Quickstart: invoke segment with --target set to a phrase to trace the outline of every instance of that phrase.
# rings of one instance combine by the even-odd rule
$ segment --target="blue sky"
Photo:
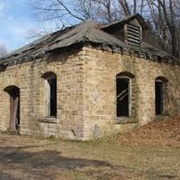
[[[7,47],[8,51],[12,51],[30,42],[30,38],[28,38],[30,32],[36,32],[38,31],[40,26],[37,20],[34,15],[32,7],[29,4],[30,0],[0,0],[0,44],[4,44]]]

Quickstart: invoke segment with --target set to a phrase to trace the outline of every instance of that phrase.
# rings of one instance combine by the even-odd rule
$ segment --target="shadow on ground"
[[[70,170],[74,170],[76,168],[82,168],[88,166],[111,166],[108,162],[96,160],[91,160],[78,158],[74,158],[66,157],[61,155],[61,152],[47,150],[38,152],[31,152],[23,151],[23,149],[28,147],[21,146],[23,147],[21,147],[16,148],[12,147],[0,148],[0,162],[4,164],[28,164],[28,167],[33,168],[40,169],[45,168],[49,168],[54,166],[60,169]]]
[[[24,180],[28,179],[35,180],[33,179],[44,180],[52,180],[56,179],[60,180],[59,177],[61,177],[64,172],[66,177],[60,178],[64,180],[76,176],[79,176],[74,179],[86,179],[95,180],[93,179],[102,180],[112,180],[119,179],[123,180],[128,179],[148,179],[167,180],[171,179],[176,180],[178,176],[174,176],[167,174],[158,174],[160,173],[155,171],[153,172],[142,172],[134,168],[123,166],[116,166],[106,161],[86,159],[87,158],[75,158],[70,155],[66,156],[61,152],[53,150],[44,150],[43,145],[27,145],[23,146],[17,146],[19,147],[10,146],[0,147],[0,180]],[[73,176],[69,176],[70,173]]]
[[[30,149],[36,147],[38,148],[38,146],[21,146],[19,147],[0,147],[0,165],[2,165],[2,167],[6,167],[4,170],[0,168],[0,179],[16,180],[16,178],[12,178],[10,174],[5,174],[9,171],[6,169],[10,169],[18,172],[19,171],[23,174],[29,175],[37,178],[42,177],[40,178],[46,177],[46,179],[53,179],[52,175],[54,170],[70,170],[72,171],[76,169],[81,169],[87,167],[112,167],[107,161],[92,160],[80,158],[75,158],[67,157],[63,156],[61,152],[47,150],[35,152],[34,152]],[[17,180],[19,180],[18,177]]]

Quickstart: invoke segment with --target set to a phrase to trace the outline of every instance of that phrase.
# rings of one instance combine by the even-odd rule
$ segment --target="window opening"
[[[158,116],[159,115],[163,114],[164,110],[165,100],[165,88],[167,80],[165,79],[166,78],[162,79],[163,77],[161,78],[156,78],[155,83],[155,112]]]
[[[57,82],[56,75],[53,73],[46,73],[43,77],[46,81],[46,95],[47,109],[48,113],[47,111],[48,116],[52,116],[56,117],[57,115]]]
[[[50,101],[50,116],[56,116],[57,112],[56,103],[57,105],[57,95],[55,94],[57,94],[56,90],[57,92],[56,88],[57,90],[56,83],[56,78],[52,78],[54,79],[50,79],[48,80],[50,91],[49,97]]]
[[[116,89],[117,105],[117,117],[124,116],[129,116],[130,114],[130,90],[129,86],[130,82],[130,79],[126,77],[117,77],[116,80]]]

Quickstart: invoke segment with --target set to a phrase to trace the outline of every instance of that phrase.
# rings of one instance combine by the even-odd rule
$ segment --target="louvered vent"
[[[139,26],[132,24],[127,24],[127,41],[129,45],[136,46],[140,46],[141,44],[141,31]]]

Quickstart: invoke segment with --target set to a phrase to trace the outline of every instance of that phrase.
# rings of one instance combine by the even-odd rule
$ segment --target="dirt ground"
[[[114,179],[119,180],[129,179],[138,180],[142,179],[159,180],[174,179],[172,180],[180,179],[180,147],[167,146],[141,145],[136,146],[127,144],[119,144],[116,140],[108,139],[99,140],[94,142],[88,142],[68,141],[57,139],[46,139],[12,135],[0,134],[0,180],[32,180],[36,179],[41,180],[64,180],[68,179],[87,180],[109,180]]]
[[[52,137],[48,139],[37,137],[20,136],[16,135],[0,134],[0,180],[72,180],[130,180],[180,180],[180,118],[177,117],[169,120],[158,121],[151,123],[132,132],[124,135],[119,135],[94,141],[83,142],[77,141],[70,141],[58,139]]]

